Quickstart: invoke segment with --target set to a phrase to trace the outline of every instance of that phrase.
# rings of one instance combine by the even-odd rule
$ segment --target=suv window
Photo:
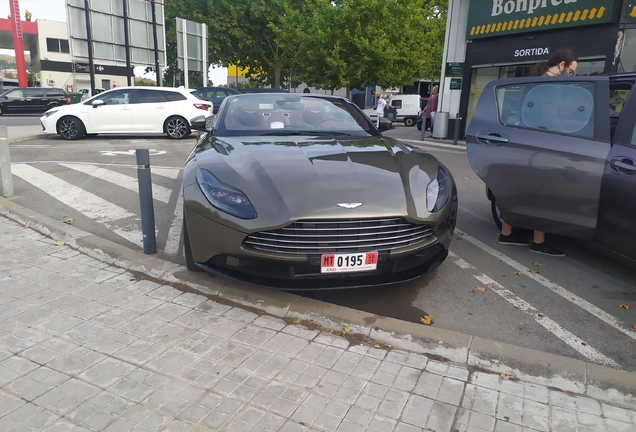
[[[25,90],[24,88],[25,96],[28,98],[42,98],[44,95],[44,90],[40,88],[26,88]]]
[[[164,91],[165,95],[168,101],[177,101],[186,100],[187,98],[182,94],[178,92],[170,91]]]
[[[594,119],[593,115],[594,101],[594,82],[576,82],[566,83],[560,82],[558,83],[534,83],[497,87],[497,95],[499,120],[503,125],[523,127],[538,130],[594,137]]]
[[[24,95],[23,89],[15,89],[6,93],[5,95],[8,99],[13,100],[17,99],[21,99],[25,96]]]
[[[400,99],[396,100],[392,100],[391,103],[392,106],[397,109],[401,109],[402,107],[402,100]]]
[[[65,95],[62,90],[56,89],[45,89],[44,92],[45,92],[45,96],[50,97],[65,97]]]

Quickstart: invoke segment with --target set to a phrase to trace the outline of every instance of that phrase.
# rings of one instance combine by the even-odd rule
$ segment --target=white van
[[[418,113],[420,110],[420,96],[415,94],[402,95],[400,94],[394,94],[388,99],[387,103],[397,109],[397,121],[401,121],[407,126],[414,126],[416,123]],[[377,116],[376,111],[377,104],[371,108],[363,110],[366,115],[373,121],[375,121]]]

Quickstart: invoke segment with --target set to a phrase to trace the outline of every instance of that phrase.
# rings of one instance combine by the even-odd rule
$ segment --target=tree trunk
[[[282,65],[280,64],[276,64],[273,66],[274,76],[274,84],[273,88],[277,88],[277,89],[281,88],[281,79]]]

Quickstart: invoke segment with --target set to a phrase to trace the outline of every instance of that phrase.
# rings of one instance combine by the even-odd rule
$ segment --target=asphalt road
[[[463,146],[426,141],[424,146],[450,169],[458,185],[460,208],[457,233],[451,245],[451,255],[439,269],[419,280],[397,285],[365,289],[301,293],[306,296],[416,323],[425,313],[433,316],[434,326],[553,353],[636,371],[636,304],[636,269],[608,258],[586,245],[564,237],[552,237],[553,241],[568,253],[564,259],[534,254],[524,247],[499,245],[496,240],[498,232],[491,218],[483,184],[470,169]],[[163,137],[97,137],[68,143],[53,136],[19,143],[11,147],[14,178],[15,202],[55,219],[66,221],[84,230],[132,248],[141,248],[139,201],[136,191],[136,166],[134,149],[140,147],[150,148],[157,233],[158,256],[182,264],[180,183],[181,168],[194,143],[194,138],[176,142]],[[419,144],[420,132],[413,128],[399,127],[384,134]],[[618,308],[619,304],[631,305],[630,309]]]
[[[5,126],[23,126],[40,125],[39,119],[43,114],[21,114],[19,115],[4,115],[0,117],[0,125]]]

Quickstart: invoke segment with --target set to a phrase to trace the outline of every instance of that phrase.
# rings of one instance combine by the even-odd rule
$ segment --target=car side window
[[[138,89],[135,101],[135,103],[139,104],[146,103],[160,103],[168,101],[165,96],[163,91],[143,89]]]
[[[96,100],[100,100],[104,101],[104,104],[107,105],[130,104],[131,94],[132,90],[128,89],[121,89],[123,90],[118,90],[101,94],[92,99],[90,103]]]
[[[45,92],[45,96],[50,97],[62,97],[63,95],[61,91],[60,90],[52,89],[45,89],[44,92]]]
[[[182,94],[177,92],[169,91],[165,91],[167,92],[164,92],[166,97],[168,101],[172,102],[177,101],[184,100],[188,99]]]
[[[6,94],[6,97],[11,100],[21,99],[24,98],[24,91],[21,89],[17,89],[11,91]]]
[[[398,100],[400,99],[396,100],[392,100],[391,103],[392,106],[397,109],[401,109],[402,107],[402,100]]]
[[[44,90],[41,88],[26,88],[28,89],[24,89],[25,93],[26,98],[40,98],[44,96]]]
[[[558,83],[533,83],[504,86],[497,88],[497,95],[499,119],[502,124],[509,126],[516,126],[550,132],[562,133],[590,137],[594,137],[594,82],[576,82],[566,83],[560,82]]]

